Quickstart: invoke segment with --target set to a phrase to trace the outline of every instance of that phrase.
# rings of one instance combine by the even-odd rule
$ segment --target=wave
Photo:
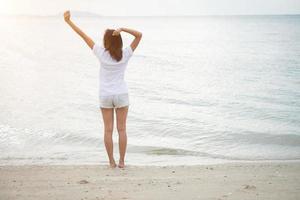
[[[248,161],[252,161],[273,160],[300,160],[300,155],[298,156],[291,157],[287,158],[279,157],[274,157],[272,158],[268,157],[250,158],[239,156],[228,156],[220,154],[214,153],[209,153],[196,151],[192,151],[178,148],[167,148],[163,147],[145,146],[137,146],[131,145],[128,149],[131,151],[142,153],[150,155],[155,155],[159,156],[159,155],[180,156],[192,156],[209,158],[218,159],[229,160]]]
[[[224,138],[220,138],[218,139],[223,141],[226,140],[230,142],[234,142],[240,144],[246,144],[267,145],[277,145],[295,147],[300,147],[300,136],[295,134],[280,134],[280,135],[264,133],[260,133],[248,131],[245,132],[241,134],[230,134]]]

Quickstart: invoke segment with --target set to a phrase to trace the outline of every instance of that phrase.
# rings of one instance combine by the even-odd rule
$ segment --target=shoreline
[[[160,164],[149,164],[145,163],[139,164],[127,164],[130,163],[125,161],[126,166],[141,167],[173,167],[190,166],[199,167],[203,166],[218,165],[242,164],[265,164],[272,163],[270,164],[299,163],[300,165],[300,160],[295,159],[291,159],[289,160],[236,160],[210,161],[206,161],[201,164],[197,163],[193,164]],[[108,165],[108,162],[109,161],[102,161],[101,163],[97,164],[94,162],[85,162],[87,163],[79,162],[66,162],[60,163],[56,162],[50,163],[44,162],[46,163],[17,163],[1,164],[0,162],[0,168],[3,167],[8,167],[29,166],[104,166]]]
[[[218,200],[233,199],[276,199],[300,199],[300,162],[267,162],[253,162],[249,163],[241,162],[219,164],[197,165],[159,166],[147,166],[127,165],[124,169],[116,168],[112,169],[107,165],[34,165],[0,166],[0,199],[100,199],[138,199],[142,200],[159,199],[214,199]]]

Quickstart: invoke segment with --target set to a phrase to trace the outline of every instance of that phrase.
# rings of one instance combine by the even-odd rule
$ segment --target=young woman
[[[124,161],[127,143],[126,122],[129,104],[129,98],[127,85],[124,79],[124,74],[129,60],[133,54],[134,51],[137,47],[142,37],[142,33],[141,32],[126,28],[120,28],[116,30],[112,29],[106,29],[103,39],[103,46],[96,43],[73,23],[70,18],[70,11],[65,11],[64,16],[65,22],[70,25],[73,30],[81,37],[92,50],[100,62],[100,72],[99,76],[100,80],[99,100],[100,108],[102,113],[104,125],[104,141],[109,160],[110,167],[115,168],[116,164],[113,155],[113,142],[112,137],[114,122],[114,109],[116,114],[117,128],[119,136],[119,152],[120,156],[118,166],[120,169],[125,167]],[[121,32],[127,32],[135,37],[130,46],[123,49],[123,45],[122,41]]]

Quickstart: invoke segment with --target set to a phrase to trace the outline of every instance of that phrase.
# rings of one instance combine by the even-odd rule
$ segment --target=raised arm
[[[121,34],[119,33],[123,31],[128,33],[134,36],[135,37],[130,46],[131,46],[132,50],[134,51],[137,47],[138,46],[140,41],[142,37],[142,33],[138,31],[132,29],[126,28],[121,28],[117,29],[116,31],[114,31],[113,35],[116,35]]]
[[[70,16],[71,18],[70,11],[66,11],[64,14],[64,20],[65,20],[67,24],[69,24],[72,29],[82,38],[91,49],[93,49],[94,44],[95,44],[93,40],[88,36],[78,27],[71,21]]]

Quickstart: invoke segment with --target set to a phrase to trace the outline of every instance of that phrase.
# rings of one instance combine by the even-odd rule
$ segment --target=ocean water
[[[130,96],[127,130],[128,143],[125,163],[133,165],[184,165],[232,162],[291,160],[300,160],[300,16],[209,16],[205,17],[77,17],[73,21],[96,41],[101,42],[105,28],[128,27],[137,29],[143,32],[143,38],[130,61],[126,73]],[[98,80],[99,64],[92,52],[79,37],[66,25],[61,17],[1,16],[0,21],[0,55],[0,165],[18,164],[107,164],[108,159],[103,141],[103,129],[102,118],[98,105]],[[118,134],[115,128],[113,137],[115,160],[119,159],[118,142]],[[124,46],[129,45],[133,36],[122,34]]]

